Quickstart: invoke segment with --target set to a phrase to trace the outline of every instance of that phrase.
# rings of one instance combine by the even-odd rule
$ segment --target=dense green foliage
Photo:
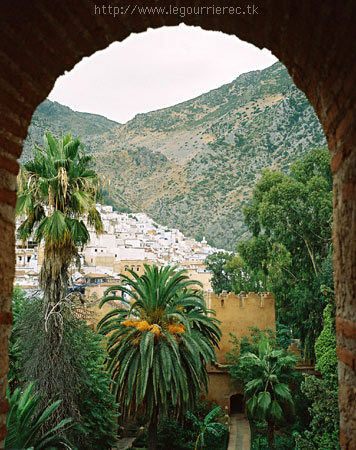
[[[213,274],[211,281],[212,287],[215,293],[219,294],[223,292],[223,291],[230,292],[232,291],[232,282],[230,273],[226,266],[227,262],[231,260],[231,254],[223,252],[217,252],[219,253],[214,253],[208,256],[205,261],[208,270],[210,270]]]
[[[320,335],[322,313],[326,303],[320,289],[323,284],[332,289],[332,254],[331,237],[332,215],[332,179],[330,167],[330,157],[327,149],[314,149],[302,159],[297,161],[291,166],[290,175],[267,169],[263,171],[261,179],[256,183],[251,204],[244,209],[245,220],[253,238],[238,243],[238,255],[228,254],[211,255],[208,259],[208,267],[213,273],[213,286],[216,292],[223,290],[240,291],[269,291],[275,293],[277,318],[279,323],[292,330],[293,337],[299,339],[308,356],[313,356],[315,339]]]
[[[278,320],[292,328],[294,336],[300,339],[308,355],[312,355],[315,341],[321,331],[321,322],[322,312],[325,306],[325,300],[320,291],[320,285],[324,275],[324,265],[331,252],[332,200],[332,179],[330,165],[330,157],[327,149],[315,149],[292,165],[290,176],[268,170],[264,171],[261,179],[256,185],[251,206],[247,207],[244,212],[246,222],[253,235],[252,240],[240,242],[238,246],[239,253],[246,262],[252,272],[262,275],[260,279],[264,289],[274,292],[276,296]],[[332,285],[332,278],[328,283]]]
[[[158,416],[168,415],[169,407],[178,416],[193,408],[200,396],[202,387],[207,388],[207,372],[206,367],[215,357],[214,344],[218,343],[221,334],[215,319],[210,315],[200,291],[189,289],[198,282],[189,279],[185,272],[168,266],[163,268],[145,266],[145,272],[140,277],[135,271],[129,271],[131,276],[121,275],[122,284],[109,288],[101,304],[115,299],[127,304],[124,294],[133,300],[129,306],[118,308],[107,314],[98,324],[99,331],[108,336],[107,350],[109,358],[108,369],[113,374],[114,392],[125,414],[135,413],[140,407],[144,407],[148,416],[149,426],[149,448],[156,448]],[[121,291],[122,296],[110,295],[110,291]]]
[[[157,446],[158,450],[194,450],[200,439],[197,443],[197,438],[200,432],[201,427],[204,427],[204,421],[213,410],[217,411],[214,417],[214,422],[218,422],[218,427],[219,431],[215,434],[205,430],[205,435],[204,450],[226,450],[228,435],[228,417],[219,408],[218,411],[215,403],[207,401],[201,401],[196,404],[195,409],[182,419],[178,421],[170,415],[167,417],[162,418],[158,427],[158,441]],[[134,448],[147,448],[147,431],[139,434],[133,443]],[[194,414],[194,421],[187,418]]]
[[[164,417],[160,423],[158,429],[158,443],[157,448],[160,450],[165,450],[168,448],[174,450],[192,450],[193,446],[192,442],[194,438],[192,430],[186,428],[184,423],[178,422],[177,420],[171,419]]]
[[[297,358],[284,350],[276,347],[275,341],[271,341],[261,333],[258,342],[243,340],[242,345],[229,355],[229,359],[233,363],[230,369],[230,373],[234,382],[242,383],[248,411],[252,424],[266,424],[266,429],[269,445],[273,449],[275,429],[288,423],[288,418],[294,420],[294,403],[289,385],[297,378],[295,367]]]
[[[227,427],[219,422],[215,420],[216,416],[221,412],[221,407],[217,407],[212,410],[201,420],[194,414],[192,412],[188,411],[186,415],[188,419],[192,421],[196,429],[198,430],[197,435],[195,442],[194,450],[203,449],[207,449],[209,440],[212,438],[216,438],[221,441],[226,440],[227,436]]]
[[[30,383],[22,393],[20,387],[16,388],[12,395],[8,392],[9,406],[9,410],[6,421],[7,431],[7,435],[5,441],[5,449],[25,449],[30,447],[37,450],[64,448],[64,444],[69,444],[68,440],[61,434],[65,431],[72,420],[69,418],[63,420],[57,425],[44,433],[41,432],[42,427],[49,419],[59,406],[61,402],[61,400],[46,404],[42,404],[42,399],[40,395],[34,391],[34,383]]]
[[[47,402],[52,398],[61,399],[60,403],[47,422],[49,429],[55,426],[67,417],[72,417],[74,426],[66,433],[78,449],[89,450],[110,448],[114,444],[116,437],[116,428],[115,419],[117,415],[114,397],[110,391],[110,375],[104,371],[104,361],[106,357],[101,337],[88,328],[86,324],[75,317],[75,311],[67,307],[62,313],[64,318],[61,345],[56,350],[56,358],[52,358],[53,351],[44,327],[45,318],[44,314],[45,306],[42,299],[28,299],[24,302],[22,296],[17,294],[14,301],[15,320],[10,348],[10,362],[12,369],[12,375],[11,386],[24,385],[29,382],[33,382],[37,393]]]
[[[335,306],[332,304],[328,304],[325,308],[323,314],[323,329],[315,344],[315,352],[316,360],[315,369],[321,373],[324,379],[332,380],[333,381],[337,380],[337,354],[336,349],[335,326]]]
[[[8,381],[11,392],[13,392],[20,382],[21,372],[21,344],[19,337],[21,326],[21,319],[28,302],[28,301],[25,297],[25,291],[15,286],[13,293],[12,309],[13,317],[12,330],[9,342],[9,364]]]
[[[313,450],[324,449],[337,450],[340,448],[339,441],[339,420],[338,397],[337,364],[336,346],[334,316],[334,304],[328,304],[324,311],[324,324],[322,332],[316,342],[315,347],[316,363],[315,368],[321,373],[322,379],[315,376],[308,376],[302,386],[303,391],[312,404],[309,410],[311,417],[311,421],[309,427],[302,435],[296,433],[296,449],[301,450]]]

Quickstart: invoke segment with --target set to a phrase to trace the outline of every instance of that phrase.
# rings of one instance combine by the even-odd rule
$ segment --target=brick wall
[[[3,0],[1,7],[0,57],[0,287],[0,444],[5,432],[4,419],[7,406],[5,396],[7,364],[7,346],[11,317],[10,311],[14,268],[14,208],[16,200],[15,187],[18,166],[16,160],[20,155],[31,117],[38,104],[46,98],[58,76],[69,70],[84,57],[106,47],[114,41],[123,39],[132,34],[164,25],[175,25],[181,22],[235,35],[261,48],[267,47],[286,65],[297,86],[306,93],[322,124],[333,157],[332,164],[334,175],[334,221],[335,276],[337,302],[340,373],[341,439],[344,449],[356,449],[355,371],[356,343],[354,332],[356,317],[356,154],[355,150],[356,126],[354,119],[356,104],[356,91],[355,87],[356,69],[354,58],[356,48],[356,10],[352,0],[346,0],[342,3],[329,0],[300,1],[288,0],[264,0],[256,3],[259,15],[187,15],[183,18],[171,15],[146,15],[133,14],[126,17],[94,14],[95,0],[65,0],[49,2],[45,0]],[[214,0],[189,1],[178,0],[171,3],[180,6],[207,5]],[[123,5],[123,0],[100,0],[99,4]],[[244,7],[251,2],[242,0],[230,3]],[[168,5],[164,0],[152,0],[151,4]],[[149,4],[147,0],[141,0],[136,5]]]

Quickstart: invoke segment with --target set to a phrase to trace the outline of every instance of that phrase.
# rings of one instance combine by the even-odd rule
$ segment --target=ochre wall
[[[230,332],[238,338],[250,335],[250,327],[256,327],[262,330],[269,329],[276,331],[274,294],[270,293],[256,294],[257,293],[239,294],[232,293],[219,295],[208,293],[207,298],[211,308],[215,310],[217,319],[221,321],[220,327],[222,335],[219,347],[216,351],[218,364],[224,364],[227,362],[226,357],[226,352],[232,351],[233,345],[231,341]],[[217,365],[209,368],[209,382],[207,399],[216,402],[225,411],[230,413],[230,397],[235,394],[243,392],[241,387],[232,385],[231,378],[226,369],[219,369]]]
[[[202,285],[202,289],[205,291],[211,290],[211,282],[212,275],[211,273],[203,272],[198,272],[194,269],[186,269],[187,271],[187,275],[192,279],[198,281],[203,284]],[[195,286],[200,289],[201,287],[199,286]]]
[[[237,394],[243,394],[242,388],[238,386],[233,386],[230,375],[226,372],[220,371],[215,371],[211,370],[209,373],[209,378],[208,393],[205,397],[207,400],[212,401],[219,405],[225,413],[230,414],[230,399],[232,395]]]
[[[86,322],[92,329],[96,329],[96,327],[99,322],[103,317],[114,309],[120,306],[117,301],[113,301],[107,302],[100,308],[99,306],[100,302],[100,298],[95,302],[94,302],[88,306],[87,311],[88,314]]]
[[[274,295],[270,293],[264,294],[259,294],[251,293],[238,295],[233,293],[218,295],[211,293],[209,301],[211,309],[215,310],[217,319],[221,321],[220,327],[222,332],[222,336],[219,347],[216,351],[218,363],[226,363],[226,352],[231,351],[232,347],[230,333],[239,338],[250,335],[250,327],[256,327],[262,330],[271,328],[274,332],[276,328],[275,319],[275,312]]]
[[[90,302],[94,299],[96,299],[101,300],[106,290],[111,287],[119,284],[119,280],[112,280],[114,281],[109,281],[105,283],[95,284],[90,285],[85,287],[85,294],[86,300]]]

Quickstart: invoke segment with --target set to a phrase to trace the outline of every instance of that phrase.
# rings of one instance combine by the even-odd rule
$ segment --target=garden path
[[[135,439],[134,437],[127,437],[120,439],[117,443],[116,447],[112,450],[126,450],[130,448],[132,444]]]
[[[230,434],[229,441],[228,450],[250,450],[251,442],[251,436],[249,422],[247,418],[242,414],[232,414],[231,417]]]

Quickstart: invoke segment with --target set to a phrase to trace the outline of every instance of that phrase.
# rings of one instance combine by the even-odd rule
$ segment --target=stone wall
[[[341,442],[343,449],[356,449],[356,315],[356,123],[354,119],[356,107],[356,67],[353,56],[356,52],[356,9],[353,0],[338,2],[330,0],[266,0],[257,3],[258,15],[213,14],[207,12],[192,14],[142,14],[137,7],[147,6],[147,0],[135,0],[136,11],[117,15],[97,12],[95,2],[90,1],[4,0],[1,6],[0,58],[0,301],[0,444],[6,432],[5,415],[8,407],[5,395],[8,364],[7,351],[11,320],[11,301],[15,262],[14,211],[16,200],[16,176],[18,172],[17,158],[21,155],[23,142],[34,110],[47,96],[58,77],[71,68],[84,57],[106,47],[114,41],[121,41],[131,34],[166,25],[176,25],[182,22],[235,35],[261,48],[267,47],[285,64],[297,86],[304,91],[315,110],[323,127],[332,157],[332,168],[334,175],[334,218],[335,280],[337,309],[341,426]],[[180,7],[207,6],[214,4],[213,0],[176,0],[173,5]],[[101,0],[100,4],[125,8],[125,0]],[[151,6],[167,6],[166,0],[152,0]],[[250,0],[239,0],[238,5],[245,10]]]
[[[222,332],[222,336],[219,347],[221,347],[216,351],[218,362],[222,364],[226,363],[226,352],[231,351],[233,346],[231,341],[230,333],[239,338],[250,335],[250,327],[256,327],[262,330],[269,329],[276,331],[275,314],[275,308],[274,295],[271,293],[255,294],[257,293],[239,294],[238,295],[233,293],[217,295],[210,292],[208,301],[210,308],[216,311],[216,318],[221,321],[220,327]]]
[[[239,338],[250,335],[250,327],[256,327],[262,330],[269,329],[276,331],[275,314],[275,308],[274,295],[270,293],[247,293],[236,294],[232,293],[217,295],[212,293],[208,293],[207,301],[212,309],[216,311],[216,318],[221,321],[220,327],[222,332],[222,336],[219,347],[216,351],[218,364],[209,368],[209,385],[207,399],[214,401],[226,411],[230,412],[230,399],[233,394],[243,394],[242,387],[237,387],[232,385],[230,376],[225,368],[219,368],[219,364],[224,364],[227,362],[226,357],[226,353],[232,350],[233,346],[231,339],[230,333]]]

